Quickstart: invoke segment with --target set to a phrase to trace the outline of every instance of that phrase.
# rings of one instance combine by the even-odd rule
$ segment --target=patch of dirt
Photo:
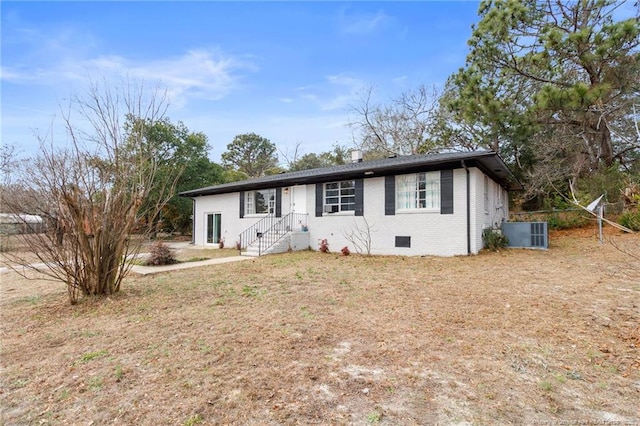
[[[62,284],[43,290],[42,282],[25,280],[12,273],[2,275],[0,402],[3,424],[244,424],[248,425],[333,424],[366,425],[589,423],[630,424],[640,423],[640,264],[608,242],[633,251],[640,247],[640,236],[608,232],[606,244],[599,244],[593,228],[552,234],[549,251],[515,249],[466,257],[441,258],[371,257],[304,252],[267,256],[244,262],[191,269],[152,276],[128,278],[120,295],[104,300],[86,299],[70,307]],[[19,289],[20,297],[8,297],[7,287]]]

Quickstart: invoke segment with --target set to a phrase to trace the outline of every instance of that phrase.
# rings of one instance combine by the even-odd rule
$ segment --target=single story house
[[[508,191],[521,190],[522,186],[497,153],[489,151],[401,156],[363,162],[357,152],[350,164],[284,173],[186,191],[179,194],[193,199],[193,244],[198,245],[217,245],[221,239],[226,245],[255,251],[258,244],[258,255],[269,251],[286,250],[318,249],[318,242],[325,239],[331,251],[339,251],[344,246],[355,252],[354,242],[372,254],[399,255],[431,255],[448,256],[474,254],[483,248],[482,233],[485,228],[499,226],[507,220],[509,212]]]

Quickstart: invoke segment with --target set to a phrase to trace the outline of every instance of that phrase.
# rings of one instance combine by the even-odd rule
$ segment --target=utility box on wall
[[[506,222],[502,224],[502,232],[508,239],[508,246],[516,248],[525,248],[548,249],[548,226],[547,222]]]

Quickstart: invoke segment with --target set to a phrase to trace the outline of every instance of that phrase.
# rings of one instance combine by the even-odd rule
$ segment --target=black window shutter
[[[441,180],[440,184],[441,194],[441,214],[453,214],[453,170],[441,170]]]
[[[316,205],[315,212],[316,217],[321,217],[323,214],[323,186],[325,186],[321,183],[317,183],[316,186],[316,190],[315,192],[316,194],[315,207]]]
[[[355,216],[364,216],[364,193],[363,186],[364,179],[356,179],[354,183],[355,183]]]
[[[279,187],[274,190],[276,191],[275,198],[276,196],[275,216],[279,218],[282,216],[282,188]]]
[[[395,176],[385,176],[385,215],[395,215]]]
[[[244,217],[245,203],[245,192],[243,191],[242,190],[239,194],[239,217],[242,218]]]

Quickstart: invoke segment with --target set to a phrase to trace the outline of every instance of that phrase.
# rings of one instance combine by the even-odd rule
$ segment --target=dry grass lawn
[[[592,229],[563,234],[553,234],[549,251],[511,250],[468,257],[440,258],[367,257],[307,252],[269,256],[243,262],[127,279],[121,295],[107,300],[84,300],[77,306],[68,305],[64,285],[24,280],[13,273],[2,274],[0,406],[3,424],[254,425],[321,425],[542,424],[640,424],[640,266],[608,244],[600,245]],[[607,237],[632,250],[640,250],[640,236],[612,234]]]

